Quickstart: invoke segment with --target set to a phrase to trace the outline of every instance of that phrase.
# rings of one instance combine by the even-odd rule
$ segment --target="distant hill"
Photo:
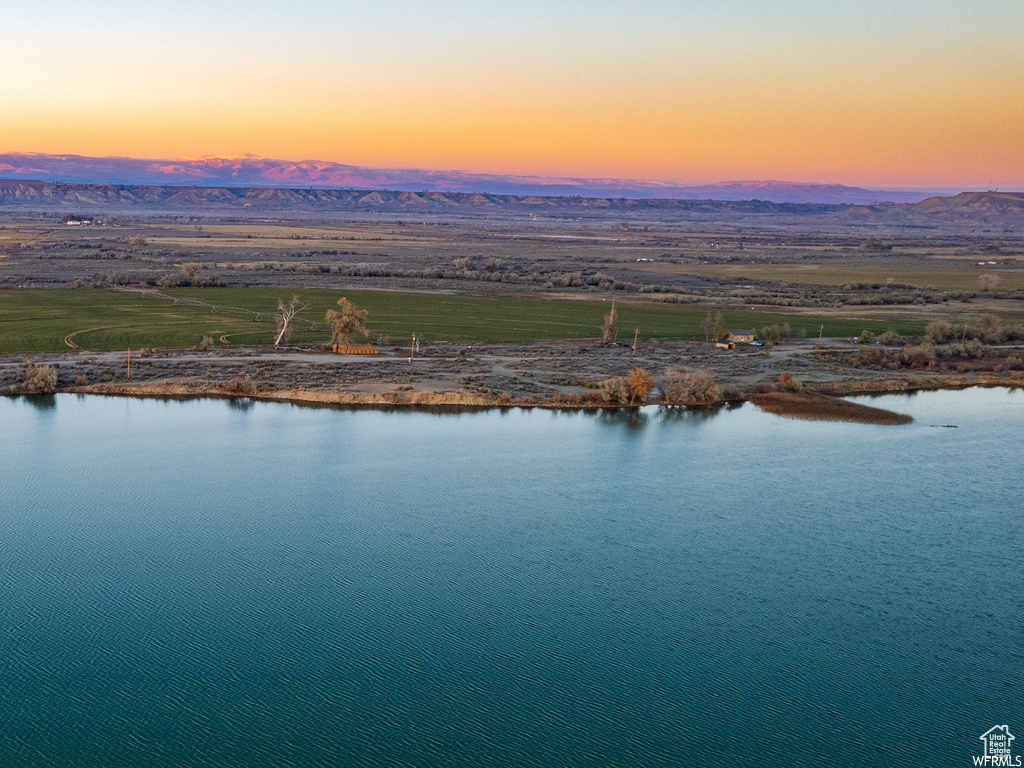
[[[775,202],[764,200],[689,200],[685,199],[496,194],[475,192],[404,191],[384,189],[347,189],[240,186],[199,186],[88,184],[0,179],[0,214],[81,215],[206,216],[234,218],[353,219],[382,215],[395,220],[437,219],[587,221],[622,225],[668,222],[676,225],[717,223],[729,225],[879,233],[904,229],[959,232],[986,231],[995,224],[1004,232],[1024,231],[1024,193],[966,193],[952,197],[934,197],[916,204],[861,205]]]
[[[936,213],[967,213],[1024,214],[1024,193],[991,192],[965,192],[949,197],[931,197],[911,206],[916,211]]]
[[[32,210],[110,212],[135,210],[200,213],[226,213],[298,211],[304,212],[369,211],[407,212],[413,215],[420,212],[487,211],[521,213],[544,212],[564,215],[622,213],[639,211],[767,214],[780,213],[795,215],[829,213],[844,206],[817,204],[779,203],[761,200],[739,201],[615,198],[599,198],[575,196],[548,196],[426,191],[418,192],[378,189],[350,189],[259,187],[171,186],[108,184],[74,184],[38,181],[0,180],[0,207],[19,207]]]
[[[872,204],[879,201],[914,203],[937,191],[933,190],[877,190],[833,184],[805,184],[782,181],[731,181],[700,185],[687,185],[653,181],[505,175],[410,169],[376,169],[315,160],[295,161],[268,159],[251,155],[168,160],[27,153],[0,154],[0,179],[40,180],[64,183],[236,187],[389,189],[398,191],[487,193],[500,195],[577,196],[608,198],[701,200],[712,199],[727,201],[762,200],[779,203]]]

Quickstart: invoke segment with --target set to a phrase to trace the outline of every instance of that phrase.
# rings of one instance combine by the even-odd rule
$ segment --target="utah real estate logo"
[[[974,766],[995,767],[1005,766],[1016,767],[1022,765],[1021,756],[1012,755],[1011,742],[1016,738],[1010,733],[1007,725],[995,725],[978,738],[984,743],[983,756],[973,756]]]

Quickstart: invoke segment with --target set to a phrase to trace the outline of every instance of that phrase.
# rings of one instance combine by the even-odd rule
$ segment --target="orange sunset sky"
[[[1024,4],[1019,0],[943,0],[722,2],[520,2],[394,1],[180,2],[54,2],[6,8],[1,19],[6,63],[0,81],[0,152],[41,152],[164,158],[247,153],[286,159],[319,159],[366,166],[453,169],[477,172],[647,179],[691,183],[736,179],[777,179],[875,186],[1024,187]]]

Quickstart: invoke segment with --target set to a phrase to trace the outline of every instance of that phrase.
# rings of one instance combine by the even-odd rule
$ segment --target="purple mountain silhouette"
[[[833,184],[808,184],[779,181],[731,181],[700,185],[686,185],[655,181],[508,175],[409,169],[376,169],[315,160],[293,161],[268,159],[250,155],[185,159],[140,159],[124,157],[93,157],[31,153],[0,153],[0,178],[70,183],[134,184],[138,185],[389,189],[399,191],[449,191],[520,195],[570,195],[657,199],[763,200],[781,203],[869,204],[881,201],[911,203],[948,190],[926,189],[876,190]]]

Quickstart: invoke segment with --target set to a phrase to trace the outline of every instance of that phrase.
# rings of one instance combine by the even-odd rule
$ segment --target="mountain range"
[[[67,215],[132,213],[166,215],[250,217],[280,216],[322,219],[383,214],[390,216],[489,219],[547,220],[625,222],[632,220],[719,223],[760,226],[770,222],[772,226],[851,229],[907,227],[958,232],[997,228],[1004,233],[1024,231],[1024,193],[966,192],[950,197],[933,197],[914,204],[863,205],[777,202],[762,200],[733,201],[539,195],[502,195],[486,193],[290,187],[135,185],[121,184],[88,184],[0,179],[0,212]]]
[[[146,159],[29,153],[0,153],[0,179],[87,184],[118,184],[154,186],[259,187],[322,189],[370,189],[403,192],[453,192],[527,196],[531,195],[645,199],[711,200],[732,201],[757,200],[781,203],[859,204],[868,205],[880,202],[915,203],[933,195],[951,192],[937,189],[871,189],[834,184],[816,184],[779,181],[730,181],[699,185],[687,185],[656,181],[486,174],[449,171],[406,169],[377,169],[316,160],[293,161],[262,158],[252,155],[182,159]]]

